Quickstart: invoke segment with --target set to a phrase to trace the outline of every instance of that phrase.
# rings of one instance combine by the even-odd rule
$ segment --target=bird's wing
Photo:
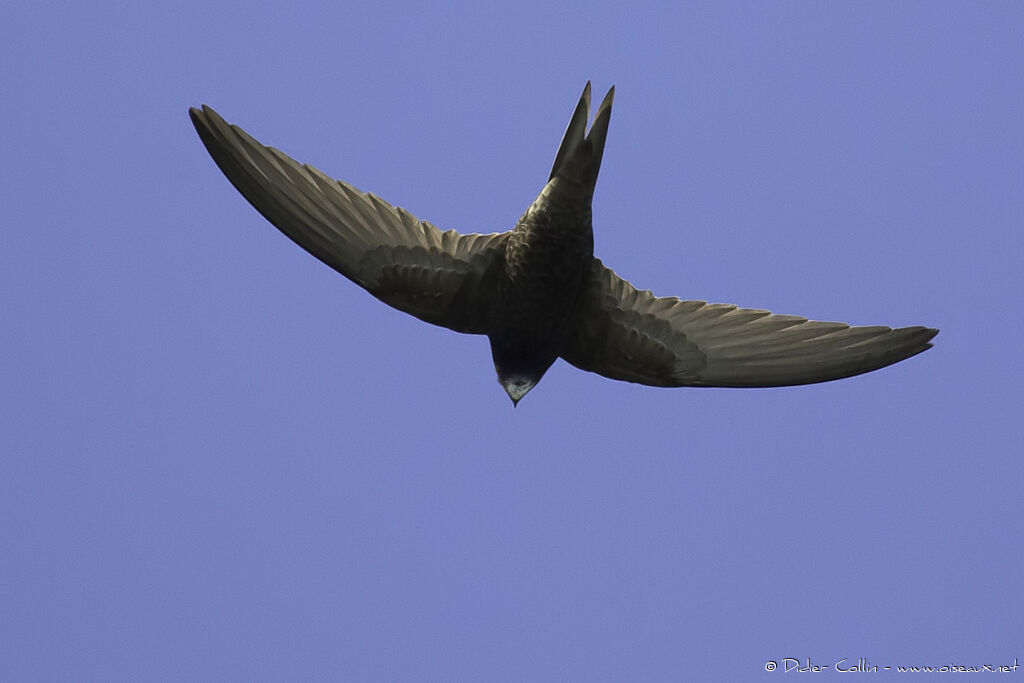
[[[656,386],[764,387],[807,384],[843,378],[878,369],[926,350],[938,330],[919,326],[894,329],[885,326],[853,327],[843,323],[811,321],[802,317],[773,314],[765,310],[655,296],[649,290],[638,290],[595,259],[582,295],[575,327],[560,356],[578,368],[615,379]]]
[[[343,182],[331,179],[313,166],[302,165],[276,149],[263,145],[237,126],[226,123],[212,108],[190,109],[190,117],[208,151],[232,184],[262,215],[297,244],[386,303],[430,323],[469,333],[487,333],[488,287],[481,284],[504,249],[507,234],[460,234],[452,230],[443,232],[405,211]]]

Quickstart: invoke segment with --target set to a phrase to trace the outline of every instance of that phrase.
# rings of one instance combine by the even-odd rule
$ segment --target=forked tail
[[[600,167],[608,129],[614,92],[614,85],[608,92],[599,107],[588,134],[586,127],[589,112],[591,95],[591,85],[588,80],[562,140],[554,162],[550,178],[563,178],[584,184],[592,191],[596,181]]]

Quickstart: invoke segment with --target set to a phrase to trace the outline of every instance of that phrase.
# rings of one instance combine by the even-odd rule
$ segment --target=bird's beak
[[[501,381],[502,386],[512,401],[515,408],[518,403],[535,385],[534,381],[524,377],[518,376],[507,378]]]

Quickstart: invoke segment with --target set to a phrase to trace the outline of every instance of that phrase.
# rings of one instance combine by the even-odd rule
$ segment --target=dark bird
[[[556,155],[549,180],[511,231],[491,234],[461,234],[451,229],[444,232],[406,212],[262,144],[208,107],[190,110],[191,119],[208,151],[232,184],[265,218],[304,249],[387,304],[427,322],[464,333],[488,335],[499,382],[515,405],[534,387],[557,358],[609,378],[662,387],[772,387],[823,382],[869,372],[925,351],[938,330],[924,327],[850,326],[722,304],[655,296],[648,290],[637,290],[594,257],[591,204],[606,139],[615,88],[608,91],[587,131],[591,88],[587,82]]]

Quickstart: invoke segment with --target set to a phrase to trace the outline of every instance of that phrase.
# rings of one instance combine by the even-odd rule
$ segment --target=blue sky
[[[0,279],[4,316],[0,385],[0,677],[9,680],[742,680],[783,675],[786,657],[829,667],[866,658],[876,666],[973,666],[1024,663],[1021,314],[1024,194],[1024,6],[1011,2],[450,4],[360,3],[185,3],[15,4],[0,27],[4,228],[0,236]],[[251,209],[215,168],[188,121],[187,107],[207,103],[263,141],[445,228],[482,233],[509,229],[542,186],[579,91],[590,78],[597,96],[618,87],[594,210],[596,253],[621,275],[654,292],[854,323],[941,327],[934,350],[877,373],[823,385],[767,390],[654,389],[606,380],[558,362],[516,410],[496,382],[485,338],[456,335],[387,308],[288,241]]]

